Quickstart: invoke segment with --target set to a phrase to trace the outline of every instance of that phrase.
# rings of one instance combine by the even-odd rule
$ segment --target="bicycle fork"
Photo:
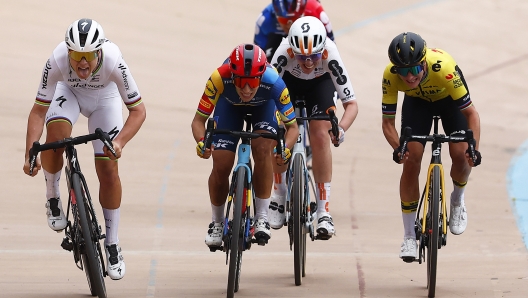
[[[447,210],[445,196],[444,168],[441,163],[431,163],[428,168],[426,184],[422,193],[415,223],[415,227],[416,239],[419,240],[419,257],[416,261],[420,263],[425,259],[425,248],[428,242],[428,238],[432,234],[432,230],[428,223],[435,219],[430,218],[429,205],[432,200],[433,194],[432,183],[432,173],[436,165],[439,169],[440,175],[440,195],[439,200],[440,208],[440,212],[438,220],[440,227],[439,231],[440,235],[438,245],[438,249],[446,245],[447,235]],[[423,205],[423,211],[422,216],[420,219],[419,216]]]

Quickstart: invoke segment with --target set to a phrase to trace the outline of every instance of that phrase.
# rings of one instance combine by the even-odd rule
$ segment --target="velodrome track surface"
[[[0,111],[2,148],[0,174],[2,190],[0,225],[0,297],[88,297],[88,288],[84,274],[75,267],[71,253],[60,249],[62,235],[50,231],[45,222],[44,180],[42,174],[32,179],[22,173],[27,116],[34,100],[43,65],[71,22],[77,18],[90,17],[102,23],[107,37],[120,46],[139,86],[148,111],[147,119],[141,131],[125,149],[119,164],[124,189],[120,238],[127,267],[126,277],[120,281],[106,280],[109,297],[225,297],[228,268],[225,264],[225,253],[210,253],[203,242],[211,212],[206,185],[212,162],[196,158],[190,123],[207,78],[237,44],[252,41],[254,22],[268,0],[238,1],[230,0],[208,1],[38,1],[20,0],[2,3],[0,11],[0,55],[3,67],[0,73],[3,107]],[[508,197],[506,176],[510,160],[519,146],[528,138],[525,81],[528,76],[527,28],[528,2],[522,0],[368,1],[322,0],[337,35],[337,43],[355,89],[359,105],[359,115],[340,148],[334,148],[334,175],[330,208],[337,228],[337,236],[329,241],[308,242],[307,274],[302,286],[295,287],[293,276],[293,254],[289,249],[286,230],[274,231],[269,245],[253,248],[245,253],[239,297],[426,297],[426,264],[405,264],[397,257],[403,233],[398,192],[400,169],[391,159],[391,150],[381,133],[381,74],[388,61],[386,50],[391,38],[403,31],[413,31],[421,34],[431,47],[439,47],[453,55],[466,76],[473,100],[481,116],[483,164],[472,172],[466,194],[470,224],[462,236],[449,235],[447,245],[439,251],[437,297],[526,297],[528,293],[528,256]],[[81,162],[93,194],[97,193],[91,146],[79,146]],[[81,117],[74,130],[74,135],[86,133],[86,119]],[[449,157],[445,150],[444,163],[449,168]],[[63,177],[62,194],[66,194]],[[102,212],[97,209],[101,223]]]

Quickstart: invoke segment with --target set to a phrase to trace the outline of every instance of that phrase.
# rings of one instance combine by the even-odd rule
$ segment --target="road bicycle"
[[[404,156],[407,150],[407,143],[411,141],[421,141],[432,142],[432,155],[428,169],[426,178],[426,182],[419,203],[415,223],[416,239],[419,243],[418,248],[419,255],[418,259],[410,258],[402,258],[407,262],[418,262],[427,261],[427,279],[428,297],[435,297],[438,251],[441,247],[446,245],[447,237],[448,218],[445,195],[446,191],[444,176],[444,171],[441,160],[441,151],[442,143],[451,142],[455,143],[462,142],[468,142],[468,152],[471,158],[475,161],[475,141],[473,137],[473,133],[470,129],[452,134],[448,136],[438,133],[438,126],[439,116],[433,116],[433,135],[412,135],[412,131],[410,127],[405,128],[400,139],[400,150],[399,155],[401,160]]]
[[[220,248],[214,247],[210,248],[211,252],[219,249],[226,253],[226,265],[229,264],[228,282],[227,289],[227,298],[233,298],[235,292],[239,291],[243,251],[250,249],[253,242],[259,245],[266,245],[267,239],[260,238],[258,239],[253,238],[254,234],[253,219],[255,211],[251,212],[251,206],[253,203],[253,190],[251,154],[251,140],[259,137],[270,139],[277,140],[277,152],[283,152],[284,144],[284,127],[279,127],[277,134],[269,133],[255,133],[251,131],[251,116],[247,114],[244,118],[246,130],[242,131],[233,131],[220,129],[216,129],[214,119],[208,119],[204,140],[204,148],[210,148],[212,143],[212,137],[216,134],[228,134],[240,137],[241,142],[238,146],[237,153],[237,162],[233,170],[228,195],[226,213],[222,240],[223,244]]]
[[[107,296],[104,278],[107,274],[100,241],[106,237],[102,232],[101,227],[98,223],[95,212],[85,178],[81,170],[75,146],[80,144],[99,139],[115,156],[116,152],[114,151],[111,139],[107,133],[98,128],[95,131],[95,133],[61,140],[55,142],[42,144],[35,142],[30,150],[30,173],[31,175],[36,163],[36,158],[39,152],[50,150],[55,150],[61,148],[65,148],[67,163],[65,169],[69,195],[67,213],[68,222],[65,230],[65,236],[62,241],[61,245],[63,249],[73,252],[73,256],[77,267],[85,272],[91,295],[101,298],[106,298]],[[72,219],[68,219],[71,211]]]
[[[338,120],[335,114],[334,109],[330,109],[326,115],[307,116],[304,99],[301,96],[294,101],[296,117],[299,130],[299,136],[296,143],[293,148],[291,161],[286,174],[286,178],[288,189],[285,206],[285,213],[286,219],[285,223],[288,227],[290,243],[290,250],[294,250],[294,268],[295,284],[298,286],[302,284],[302,279],[305,275],[306,255],[306,237],[308,233],[312,241],[317,240],[328,240],[329,236],[315,235],[313,223],[315,219],[314,213],[317,209],[317,194],[308,163],[307,156],[311,155],[310,147],[306,146],[306,140],[309,139],[308,126],[308,121],[317,120],[323,120],[330,121],[332,126],[331,132],[335,136],[339,137]],[[340,144],[335,144],[336,148]]]

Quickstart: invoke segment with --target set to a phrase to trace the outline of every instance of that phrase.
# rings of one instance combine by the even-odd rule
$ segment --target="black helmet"
[[[404,32],[395,37],[392,41],[388,49],[388,55],[391,62],[397,67],[407,67],[419,64],[423,60],[425,56],[427,47],[426,42],[422,39],[420,35],[412,32]]]

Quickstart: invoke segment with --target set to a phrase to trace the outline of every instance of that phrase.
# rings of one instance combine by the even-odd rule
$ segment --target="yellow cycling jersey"
[[[411,89],[405,83],[396,72],[391,62],[385,69],[383,75],[382,88],[383,92],[382,101],[382,111],[384,117],[395,117],[398,97],[398,91],[404,92],[408,96],[420,98],[430,102],[434,102],[449,97],[456,102],[461,110],[465,109],[472,105],[468,91],[464,83],[463,78],[455,61],[448,53],[440,49],[428,48],[426,54],[426,72],[418,87]]]

